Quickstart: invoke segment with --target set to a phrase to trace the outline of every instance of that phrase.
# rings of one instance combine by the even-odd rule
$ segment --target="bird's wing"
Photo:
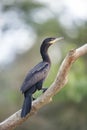
[[[34,85],[40,81],[45,79],[47,75],[50,68],[50,67],[49,63],[45,62],[41,62],[33,68],[27,75],[22,85],[21,90],[23,93],[33,86]]]

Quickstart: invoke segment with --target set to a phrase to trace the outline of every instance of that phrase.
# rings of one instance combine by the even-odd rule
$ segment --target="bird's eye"
[[[55,38],[51,38],[50,41],[56,40],[55,39]]]
[[[51,41],[55,40],[55,38],[52,38]]]

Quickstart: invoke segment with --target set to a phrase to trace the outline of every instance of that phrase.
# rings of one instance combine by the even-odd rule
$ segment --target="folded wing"
[[[40,81],[45,79],[46,78],[49,71],[50,67],[49,63],[45,62],[41,62],[33,68],[27,75],[22,85],[21,90],[23,94],[25,92],[32,87],[34,85]]]

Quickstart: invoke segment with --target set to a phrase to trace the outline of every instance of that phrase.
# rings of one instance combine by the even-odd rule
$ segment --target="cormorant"
[[[46,78],[50,68],[51,64],[50,58],[49,57],[47,51],[50,45],[51,45],[57,41],[61,40],[63,38],[61,37],[59,38],[48,38],[43,41],[41,46],[40,48],[40,52],[43,60],[32,69],[30,70],[25,79],[22,85],[21,90],[24,95],[24,99],[25,97],[21,113],[21,117],[24,117],[30,112],[32,103],[32,98],[33,100],[32,94],[35,93],[36,90],[41,90],[45,91],[47,89],[42,88],[43,83]]]

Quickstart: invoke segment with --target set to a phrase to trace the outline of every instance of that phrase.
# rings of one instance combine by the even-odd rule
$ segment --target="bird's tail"
[[[24,117],[29,113],[31,109],[32,99],[32,94],[27,94],[25,97],[22,109],[21,114],[22,119]]]

